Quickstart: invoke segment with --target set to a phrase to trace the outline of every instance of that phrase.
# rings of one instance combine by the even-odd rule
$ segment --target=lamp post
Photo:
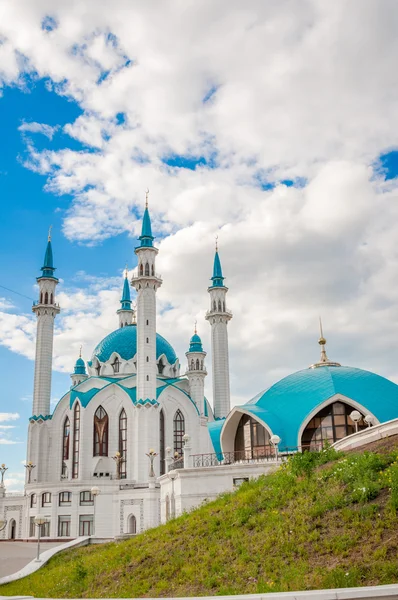
[[[158,454],[159,453],[156,453],[154,449],[150,449],[148,453],[146,453],[147,458],[148,457],[150,461],[150,465],[149,476],[150,478],[154,478],[156,476],[155,473],[153,465],[154,461],[154,460]]]
[[[114,456],[112,457],[113,459],[116,463],[116,478],[120,480],[120,476],[121,464],[122,463],[124,459],[120,452],[116,452]]]
[[[364,417],[364,420],[368,426],[369,427],[373,426],[375,420],[373,416],[369,414]]]
[[[40,559],[40,548],[41,530],[42,526],[47,522],[47,520],[44,516],[38,515],[34,518],[34,523],[37,528],[38,528],[38,536],[37,551],[36,562],[41,562]]]
[[[275,454],[275,458],[277,462],[278,460],[278,446],[281,441],[281,438],[277,435],[275,434],[271,436],[270,440],[272,444],[274,446]]]
[[[91,488],[91,494],[93,497],[94,498],[93,503],[93,522],[94,528],[93,534],[97,533],[96,532],[95,518],[96,514],[96,498],[100,493],[100,489],[96,486],[95,486]]]
[[[0,468],[1,480],[1,484],[0,484],[3,488],[4,484],[4,477],[5,473],[8,469],[4,463],[3,463]]]
[[[350,417],[354,423],[355,425],[355,431],[358,432],[358,424],[361,419],[362,419],[362,416],[360,412],[356,410],[353,410],[350,415]]]
[[[172,518],[175,518],[175,499],[174,484],[174,480],[175,480],[177,476],[177,472],[175,471],[170,471],[168,474],[169,477],[172,483],[172,494],[171,496]]]
[[[27,468],[28,475],[28,479],[27,483],[30,484],[31,482],[31,475],[32,471],[36,466],[30,460],[25,466],[26,470]]]

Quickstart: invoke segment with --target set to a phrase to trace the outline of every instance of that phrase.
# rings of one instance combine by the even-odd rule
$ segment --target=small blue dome
[[[130,360],[136,355],[137,349],[137,326],[133,324],[118,329],[106,336],[96,347],[93,353],[92,361],[96,357],[102,362],[108,361],[113,352],[117,352],[123,360]],[[173,365],[177,359],[174,349],[158,332],[156,335],[156,356],[157,360],[164,353],[169,363]]]
[[[259,394],[242,407],[268,424],[274,434],[278,434],[282,439],[282,446],[297,446],[300,427],[316,407],[335,395],[340,394],[357,402],[383,422],[398,417],[398,385],[383,377],[362,369],[342,366],[336,367],[324,367],[302,370],[285,377],[265,391]]]
[[[86,374],[85,364],[83,359],[80,356],[75,363],[74,372],[76,374]]]
[[[203,352],[203,349],[201,339],[197,333],[195,333],[192,337],[190,341],[189,353],[190,352]]]

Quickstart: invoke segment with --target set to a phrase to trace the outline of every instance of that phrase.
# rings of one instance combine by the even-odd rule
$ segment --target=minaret
[[[81,355],[81,347],[80,349],[79,357],[77,360],[75,364],[74,371],[71,375],[72,383],[72,387],[76,386],[77,385],[83,381],[88,378],[86,371],[85,363]]]
[[[214,414],[216,418],[221,418],[226,416],[230,410],[230,391],[229,368],[228,339],[227,326],[228,322],[232,317],[232,313],[227,310],[226,305],[226,294],[228,289],[224,284],[224,280],[218,251],[217,242],[215,255],[212,280],[212,284],[208,289],[210,296],[210,309],[205,316],[212,328],[212,360],[213,382],[213,394]]]
[[[320,336],[318,342],[321,347],[321,352],[320,361],[311,365],[310,364],[310,368],[316,368],[325,366],[334,367],[339,367],[342,365],[336,362],[330,361],[327,355],[326,350],[326,339],[324,338],[321,318],[319,316]]]
[[[60,312],[60,308],[55,302],[55,288],[58,283],[58,279],[54,275],[53,258],[51,242],[51,228],[50,228],[44,261],[44,265],[41,269],[43,274],[36,279],[39,285],[39,301],[33,305],[32,311],[37,315],[37,329],[35,363],[33,403],[33,416],[46,416],[50,414],[53,343],[54,325],[55,316]]]
[[[187,375],[189,382],[189,389],[191,398],[195,403],[202,417],[204,414],[204,380],[207,374],[204,362],[207,353],[203,351],[201,339],[197,333],[196,324],[195,322],[195,327],[194,334],[191,339],[189,349],[186,353],[188,364],[186,375]]]
[[[148,190],[146,196],[146,203],[142,225],[142,232],[139,238],[140,244],[135,250],[138,260],[137,272],[133,276],[131,282],[137,292],[137,400],[156,400],[156,378],[157,374],[156,353],[156,292],[162,283],[161,277],[155,273],[155,261],[159,250],[153,246],[154,237],[152,236],[151,223],[148,208]]]
[[[121,328],[128,325],[132,325],[133,323],[134,312],[132,308],[132,303],[130,293],[130,289],[128,279],[128,271],[126,266],[124,282],[123,287],[122,297],[120,301],[121,303],[121,308],[116,312],[119,316],[119,327]]]

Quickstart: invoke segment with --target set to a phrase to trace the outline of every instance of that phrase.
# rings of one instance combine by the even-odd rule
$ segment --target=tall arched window
[[[80,433],[80,406],[78,401],[75,406],[74,412],[73,433],[73,450],[72,473],[72,478],[74,479],[78,478],[79,472],[79,455]]]
[[[50,303],[52,306],[53,302],[53,295],[51,292],[50,299]]]
[[[191,370],[194,370],[195,366],[194,365],[194,359],[191,359]]]
[[[70,429],[70,422],[68,417],[66,417],[64,421],[63,432],[63,453],[62,457],[64,461],[69,459],[69,451]]]
[[[100,363],[97,363],[97,364],[95,368],[97,375],[98,376],[99,376],[101,371],[101,367]]]
[[[140,268],[140,274],[142,277],[143,273],[143,266],[141,263]]]
[[[151,268],[151,273],[153,277],[155,274],[154,269],[154,265],[152,265]]]
[[[120,367],[120,362],[118,358],[119,357],[115,357],[115,359],[113,363],[112,364],[114,374],[119,373]]]
[[[237,460],[242,459],[249,459],[267,456],[271,454],[272,450],[270,444],[269,437],[269,433],[256,419],[244,414],[240,420],[236,431],[234,447]]]
[[[158,372],[159,374],[163,374],[165,366],[162,359],[160,359],[158,363]]]
[[[200,364],[199,359],[196,359],[196,370],[200,370]]]
[[[45,292],[45,298],[44,303],[47,304],[48,304],[48,292]]]
[[[137,527],[136,518],[134,515],[130,515],[129,519],[128,520],[128,533],[134,535],[137,533]]]
[[[354,408],[343,402],[337,401],[320,410],[309,422],[304,429],[301,440],[302,448],[304,449],[317,450],[321,449],[326,442],[331,444],[355,432],[355,425],[350,416]],[[358,424],[358,430],[364,429],[366,425],[362,417]]]
[[[213,304],[213,310],[216,311],[217,309],[216,301],[214,301]]]
[[[148,262],[145,265],[145,276],[149,276],[150,274],[150,270]]]
[[[99,406],[95,413],[94,418],[93,452],[93,456],[108,456],[108,429],[109,421],[108,416],[106,412],[101,405]]]
[[[222,305],[220,299],[218,302],[218,309],[220,313],[222,310]]]
[[[123,459],[123,460],[120,464],[120,478],[125,480],[127,471],[126,467],[127,465],[127,416],[124,408],[119,415],[119,451]]]
[[[164,475],[166,471],[165,464],[165,421],[163,409],[160,411],[159,422],[159,437],[160,445],[159,443],[160,451],[160,475]]]
[[[173,423],[174,453],[178,453],[179,456],[181,456],[183,451],[183,437],[185,433],[185,420],[183,415],[179,409],[178,409],[174,417]]]

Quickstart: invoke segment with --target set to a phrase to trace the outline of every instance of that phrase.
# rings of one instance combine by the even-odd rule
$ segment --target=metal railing
[[[168,470],[169,471],[177,469],[183,469],[184,467],[184,457],[182,456],[176,459],[169,465]]]
[[[275,446],[271,445],[250,448],[240,451],[190,455],[193,467],[207,467],[229,465],[243,463],[255,463],[272,462],[277,460],[284,461],[292,454],[303,451],[313,451],[317,452],[322,450],[322,444],[315,446],[313,445],[309,446],[291,447],[279,447],[277,452]]]

